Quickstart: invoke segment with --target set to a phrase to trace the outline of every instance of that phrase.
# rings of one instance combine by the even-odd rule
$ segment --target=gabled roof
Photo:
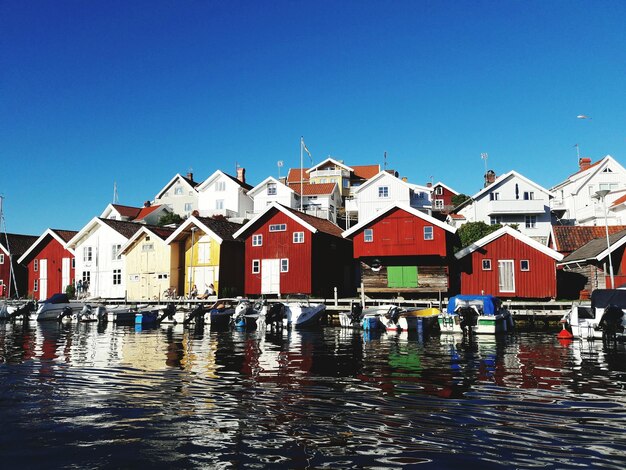
[[[235,177],[228,174],[220,170],[216,170],[212,175],[210,175],[207,179],[197,186],[196,190],[199,192],[207,188],[212,181],[221,176],[227,178],[231,180],[241,187],[247,191],[251,190],[253,187],[250,185],[241,181]]]
[[[17,260],[37,241],[38,237],[36,236],[18,234],[4,233],[0,233],[0,250],[4,252],[7,256],[12,255],[13,259]],[[8,245],[6,244],[8,239]]]
[[[355,176],[362,179],[367,180],[377,175],[380,171],[380,165],[376,164],[377,165],[361,165],[352,167]]]
[[[361,191],[365,188],[379,181],[384,178],[394,178],[398,182],[404,185],[410,190],[416,191],[416,189],[427,192],[432,192],[432,188],[424,186],[413,184],[406,182],[390,173],[385,171],[381,171],[373,177],[369,179],[363,184],[353,191],[357,193]]]
[[[161,209],[165,209],[166,205],[152,205],[145,207],[137,207],[114,204],[109,204],[100,216],[101,218],[105,218],[110,212],[114,210],[121,216],[129,219],[129,221],[136,221],[143,220],[151,213]]]
[[[79,232],[75,231],[61,230],[51,229],[47,229],[21,256],[18,261],[20,264],[27,262],[40,251],[37,247],[41,246],[42,242],[49,237],[54,239],[65,248],[67,249],[67,242]]]
[[[242,225],[224,220],[205,217],[191,216],[182,223],[165,241],[168,245],[175,241],[180,240],[188,236],[192,226],[199,228],[204,233],[209,235],[220,244],[226,241],[230,241],[234,240],[234,233],[242,227]]]
[[[167,206],[165,205],[152,205],[150,206],[141,208],[140,212],[138,214],[134,220],[136,221],[143,220],[149,215],[155,212],[162,210],[168,210]]]
[[[448,186],[441,182],[438,182],[432,186],[433,189],[438,186],[440,186],[455,194],[456,195],[461,194]]]
[[[451,213],[447,215],[452,219],[460,220],[464,220],[467,218],[461,214]]]
[[[274,202],[267,206],[265,210],[257,215],[234,234],[233,237],[237,238],[241,236],[254,226],[270,212],[276,210],[283,213],[306,228],[313,233],[320,232],[326,233],[334,236],[341,237],[342,229],[327,219],[322,219],[285,206],[278,203]]]
[[[291,192],[295,191],[293,189],[275,178],[270,176],[254,187],[247,194],[252,197],[257,193],[265,188],[269,183],[273,183],[284,187]]]
[[[556,250],[566,255],[580,248],[591,240],[605,236],[606,230],[604,226],[565,226],[553,225],[552,230],[554,243]],[[626,229],[623,224],[618,226],[608,226],[609,234],[616,233]]]
[[[610,164],[614,167],[619,166],[625,171],[623,167],[610,155],[606,155],[606,156],[590,165],[590,166],[582,170],[577,171],[571,175],[565,180],[551,188],[553,190],[572,183],[574,186],[570,192],[572,194],[577,194],[580,190],[586,186],[589,180],[599,173]]]
[[[196,190],[196,188],[199,184],[199,183],[177,173],[160,191],[155,197],[156,200],[162,197],[163,193],[167,191],[174,183],[178,179],[185,183],[188,187],[188,189],[192,190]]]
[[[503,227],[489,234],[465,248],[455,254],[456,259],[460,259],[468,255],[490,243],[502,236],[509,235],[515,238],[521,242],[551,257],[557,261],[559,261],[563,258],[562,254],[542,244],[514,229],[509,226],[503,226]]]
[[[349,167],[346,165],[330,157],[327,158],[320,163],[306,170],[307,174],[328,163],[330,163],[343,168],[348,171],[353,172],[353,168]]]
[[[142,225],[140,229],[131,236],[124,245],[122,245],[119,251],[120,254],[124,254],[134,243],[140,239],[142,235],[153,236],[160,239],[165,243],[165,241],[175,230],[171,228],[150,226]]]
[[[105,219],[97,217],[94,217],[73,237],[67,242],[67,247],[73,249],[83,237],[90,233],[93,229],[99,226],[107,226],[119,233],[127,239],[133,235],[144,226],[144,225],[133,222],[113,220],[114,219]]]
[[[368,219],[358,223],[358,224],[343,232],[342,235],[345,238],[366,227],[376,220],[384,217],[388,213],[396,209],[400,209],[411,214],[416,217],[445,230],[451,233],[455,233],[457,229],[448,224],[411,207],[411,206],[401,203],[393,203],[391,204]]]
[[[302,184],[302,192],[300,186],[301,185],[294,185],[293,190],[297,193],[305,196],[316,195],[329,195],[333,193],[337,187],[337,183],[321,183],[317,184],[307,183]]]
[[[291,185],[296,183],[300,183],[301,177],[301,168],[290,168],[286,180],[287,184],[291,186]],[[302,168],[302,182],[308,182],[309,180],[308,168]]]
[[[562,265],[584,262],[591,261],[599,261],[608,256],[609,254],[606,237],[600,237],[592,240],[570,254],[562,260]],[[609,236],[610,253],[612,253],[626,243],[626,230],[622,230]]]
[[[513,169],[497,178],[494,182],[481,190],[473,196],[467,201],[474,200],[479,198],[486,193],[490,192],[500,186],[505,182],[511,178],[516,177],[546,194],[550,197],[555,197],[550,191],[520,174]]]
[[[610,208],[613,208],[625,203],[626,203],[626,194],[618,198],[611,204]]]

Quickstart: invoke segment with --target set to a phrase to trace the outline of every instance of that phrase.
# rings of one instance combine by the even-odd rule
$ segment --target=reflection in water
[[[335,468],[392,467],[428,462],[443,468],[475,462],[483,466],[623,467],[626,462],[625,416],[626,352],[623,345],[606,348],[600,343],[560,342],[546,334],[471,338],[449,335],[426,338],[413,334],[357,331],[333,328],[310,331],[212,331],[208,328],[169,325],[154,329],[50,322],[36,324],[0,323],[0,416],[6,432],[0,434],[0,447],[6,462],[27,466],[126,467],[147,464],[160,467],[252,466],[327,467]]]

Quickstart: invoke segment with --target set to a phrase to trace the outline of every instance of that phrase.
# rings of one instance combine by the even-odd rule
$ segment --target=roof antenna
[[[384,155],[384,171],[388,170],[387,169],[387,153],[385,150]]]
[[[113,202],[113,204],[118,204],[119,200],[118,196],[117,183],[114,180]]]

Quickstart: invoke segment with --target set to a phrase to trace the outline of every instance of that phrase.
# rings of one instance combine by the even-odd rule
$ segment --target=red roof
[[[142,208],[136,217],[136,219],[142,220],[146,218],[148,215],[161,207],[161,205],[153,205],[151,206]]]
[[[570,175],[569,178],[570,178],[595,166],[596,166],[601,163],[604,159],[604,158],[594,163],[589,165],[587,168],[581,169],[578,171]]]
[[[287,177],[287,181],[286,179],[288,185],[299,183],[301,179],[301,172],[300,168],[290,168]],[[305,172],[307,172],[308,168],[302,168],[302,180],[306,183],[309,179],[309,174]]]
[[[128,217],[130,219],[135,219],[142,209],[140,208],[130,206],[126,206],[117,204],[112,204],[112,207],[116,209],[119,214],[124,217]]]
[[[334,190],[336,183],[319,183],[321,184],[304,183],[302,186],[302,193],[300,190],[300,184],[295,184],[291,187],[296,193],[301,194],[305,196],[312,195],[326,195],[331,194]]]
[[[568,254],[580,248],[591,240],[606,236],[605,226],[553,226],[555,249],[563,254]],[[608,226],[609,234],[616,233],[626,229],[626,226],[621,225],[619,226]]]
[[[455,219],[462,220],[466,218],[463,215],[454,213],[450,213],[449,216],[450,218]]]
[[[611,207],[614,207],[619,205],[625,202],[626,202],[626,195],[623,196],[619,198],[614,201]]]
[[[380,172],[380,165],[362,165],[360,166],[353,166],[351,167],[354,171],[355,176],[367,180],[371,178]]]

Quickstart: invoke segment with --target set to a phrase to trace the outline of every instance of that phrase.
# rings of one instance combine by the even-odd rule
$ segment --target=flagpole
[[[304,145],[303,136],[301,136],[300,149],[300,211],[304,210],[303,209],[303,155],[303,151]]]

